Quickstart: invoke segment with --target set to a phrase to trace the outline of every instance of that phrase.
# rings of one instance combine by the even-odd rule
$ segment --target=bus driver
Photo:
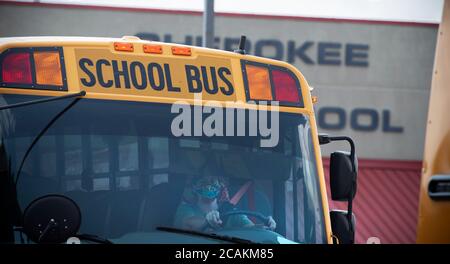
[[[219,211],[222,203],[230,202],[227,189],[225,185],[218,177],[212,176],[200,176],[193,180],[190,192],[192,192],[192,201],[182,201],[178,207],[175,216],[174,226],[180,228],[201,231],[207,229],[229,228],[244,227],[252,227],[256,225],[244,214],[231,215],[225,223],[222,220]],[[273,231],[276,227],[276,221],[269,215],[268,228]]]

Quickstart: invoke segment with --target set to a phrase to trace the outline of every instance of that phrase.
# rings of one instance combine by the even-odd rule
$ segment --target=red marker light
[[[275,100],[282,102],[298,103],[300,102],[299,89],[296,81],[291,74],[285,71],[277,70],[271,70],[273,84],[275,89]]]
[[[2,65],[2,82],[7,83],[17,83],[30,84],[32,83],[32,79],[30,61],[30,53],[9,53],[4,59]]]

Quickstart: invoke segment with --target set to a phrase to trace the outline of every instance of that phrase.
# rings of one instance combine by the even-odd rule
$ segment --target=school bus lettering
[[[172,85],[172,81],[170,72],[170,68],[168,64],[166,62],[164,65],[164,69],[165,77],[167,81],[168,90],[171,91],[175,92],[179,92],[181,89],[179,87],[175,87]]]
[[[209,74],[208,74],[208,70],[205,66],[201,66],[199,70],[196,66],[190,65],[186,65],[185,68],[188,84],[189,92],[194,93],[200,93],[203,89],[210,94],[216,94],[219,90],[226,95],[230,95],[235,91],[231,83],[224,74],[231,75],[230,69],[223,67],[217,68],[217,71],[215,67],[209,67]],[[226,87],[218,85],[217,75],[226,85]],[[212,86],[210,86],[210,82],[207,75],[210,75],[211,77]]]
[[[81,69],[89,78],[90,79],[82,78],[80,80],[83,85],[83,86],[90,87],[94,86],[96,84],[96,80],[94,74],[87,69],[87,66],[91,66],[93,65],[92,61],[86,58],[84,58],[79,61],[79,65]]]
[[[200,74],[198,70],[195,66],[189,65],[187,65],[185,66],[187,79],[188,82],[189,92],[194,93],[196,93],[201,92],[202,88],[202,86],[200,80]],[[195,88],[194,85],[194,80],[195,82]]]
[[[224,76],[226,75],[230,76],[231,75],[231,71],[227,68],[223,67],[220,68],[219,68],[218,72],[219,78],[227,85],[226,89],[225,87],[220,87],[221,91],[226,95],[230,95],[234,93],[234,89],[232,84],[228,78]]]
[[[112,65],[114,76],[115,87],[117,88],[121,88],[120,76],[121,77],[122,76],[124,81],[125,87],[129,89],[130,87],[130,82],[128,68],[126,60],[121,62],[122,66],[122,68],[123,69],[119,70],[118,62],[116,60],[112,60]]]
[[[160,65],[156,63],[150,63],[148,66],[148,75],[150,78],[149,77],[151,87],[155,90],[159,91],[163,90],[164,86],[164,81],[163,83],[164,78],[163,71]],[[156,73],[158,77],[157,80],[159,80],[157,83],[153,75]]]
[[[221,59],[216,61],[206,60],[195,60],[166,58],[144,57],[131,57],[114,55],[103,51],[94,54],[91,50],[87,51],[81,52],[77,59],[78,63],[78,77],[81,86],[93,92],[108,93],[106,92],[121,93],[135,93],[141,95],[145,94],[153,96],[164,96],[181,98],[185,98],[190,95],[201,93],[210,99],[219,100],[233,100],[235,88],[233,82],[232,70],[229,61]]]
[[[104,87],[110,87],[113,85],[113,81],[111,80],[105,81],[103,77],[102,70],[102,65],[108,66],[112,66],[111,65],[107,60],[100,60],[96,63],[97,75],[99,80],[99,84]]]
[[[93,66],[94,62],[87,58],[81,58],[79,64],[81,69],[89,77],[89,81],[85,78],[80,79],[83,85],[90,87],[95,86],[97,79],[99,85],[104,88],[111,88],[113,85],[117,88],[122,88],[131,89],[131,87],[139,90],[143,90],[147,88],[149,83],[151,88],[157,91],[164,90],[167,86],[167,90],[171,92],[180,92],[181,88],[173,85],[170,66],[166,62],[162,66],[157,63],[149,63],[146,68],[141,62],[135,61],[131,62],[128,67],[128,61],[119,61],[113,60],[110,62],[104,59],[100,59],[95,62],[95,71]],[[213,85],[212,91],[208,82],[208,77],[206,73],[206,67],[202,66],[202,77],[205,90],[211,94],[217,93],[218,89],[215,68],[211,67],[211,73]],[[220,87],[224,94],[229,95],[233,88],[229,80],[225,80],[230,87],[226,88]],[[107,79],[104,77],[106,71],[112,71],[115,80]],[[189,87],[191,87],[191,76],[188,76]],[[190,88],[189,92],[198,92]],[[199,70],[192,65],[197,72]],[[202,87],[200,83],[200,93]],[[199,76],[198,81],[201,81]],[[229,73],[229,70],[225,68]],[[223,78],[225,78],[222,73]]]
[[[137,62],[132,62],[130,65],[130,70],[131,76],[136,76],[138,70],[141,77],[142,78],[132,78],[132,83],[135,88],[141,90],[146,88],[147,86],[147,79],[145,73],[145,68],[141,63]]]

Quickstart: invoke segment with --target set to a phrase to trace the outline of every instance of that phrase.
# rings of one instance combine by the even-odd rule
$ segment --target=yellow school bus
[[[450,83],[450,76],[446,73],[449,71],[450,49],[450,37],[448,33],[450,29],[450,1],[445,1],[442,20],[439,30],[436,52],[431,91],[430,95],[426,133],[422,175],[420,189],[419,211],[417,235],[417,243],[450,243],[450,135],[450,120],[447,115],[449,109],[450,93],[449,85]]]
[[[167,43],[143,41],[131,35],[120,38],[32,37],[0,39],[0,162],[2,197],[0,203],[2,207],[1,241],[7,243],[311,243],[353,243],[355,227],[351,204],[356,192],[357,166],[353,141],[346,136],[334,137],[318,134],[310,87],[302,74],[293,66],[284,62],[247,55],[245,51],[245,37],[241,38],[239,49],[233,52]],[[351,151],[338,151],[331,154],[331,192],[333,200],[348,201],[348,211],[329,211],[319,144],[338,140],[349,141]],[[193,219],[202,222],[197,226],[188,224]]]

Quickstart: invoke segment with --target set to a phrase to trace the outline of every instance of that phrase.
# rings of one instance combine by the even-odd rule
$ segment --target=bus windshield
[[[211,176],[220,178],[220,185],[234,202],[233,210],[241,212],[225,219],[226,211],[220,211],[224,223],[219,229],[211,230],[207,228],[203,230],[265,243],[280,243],[288,241],[300,243],[326,243],[323,209],[309,119],[306,115],[279,112],[279,140],[275,147],[261,148],[258,136],[205,136],[177,137],[171,134],[171,123],[175,116],[169,104],[91,99],[81,99],[68,108],[73,98],[8,109],[0,111],[0,139],[1,171],[6,173],[8,181],[2,180],[3,189],[10,188],[2,197],[2,204],[18,203],[19,212],[23,212],[30,202],[39,197],[49,194],[62,194],[74,200],[81,209],[82,221],[79,233],[96,235],[118,243],[191,243],[202,242],[201,238],[161,231],[157,227],[178,227],[180,207],[189,206],[195,210],[198,201],[193,182],[200,177]],[[2,94],[0,98],[1,105],[18,103],[43,98],[35,96]],[[233,218],[249,221],[252,225],[232,226]],[[268,228],[262,219],[270,217],[277,223],[274,229]],[[45,130],[29,153],[25,155],[38,135]],[[252,212],[256,212],[264,218],[255,216]]]

